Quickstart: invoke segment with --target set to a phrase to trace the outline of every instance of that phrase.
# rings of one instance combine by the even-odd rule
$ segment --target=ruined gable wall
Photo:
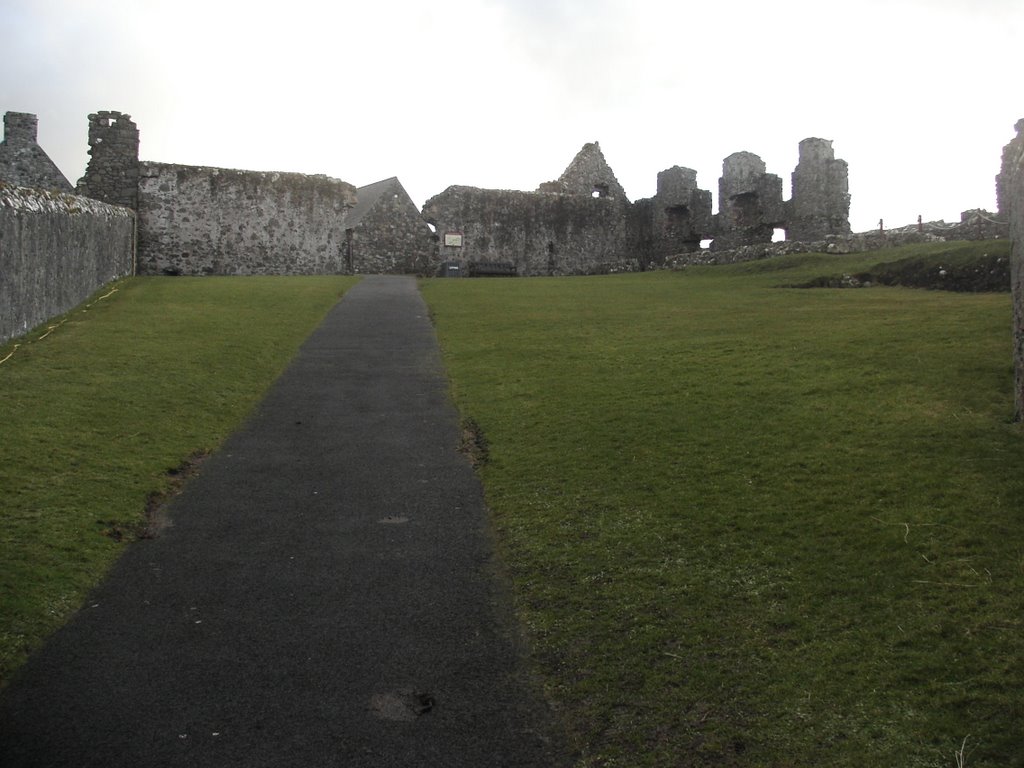
[[[418,274],[431,274],[436,266],[434,255],[436,249],[432,233],[403,187],[396,182],[351,231],[351,257],[352,271],[364,274],[411,273]]]
[[[52,317],[69,311],[109,281],[132,274],[134,251],[134,214],[129,210],[76,196],[7,185],[0,182],[0,278],[0,342],[22,334]]]
[[[144,162],[140,164],[138,215],[138,261],[140,274],[328,274],[344,272],[344,214],[355,201],[355,187],[333,178],[289,173],[270,173]]]
[[[627,242],[627,202],[618,198],[481,189],[455,186],[427,201],[424,207],[424,218],[436,226],[440,242],[440,261],[479,262],[506,262],[514,264],[518,275],[564,275],[601,273],[622,264],[631,256]],[[444,234],[452,232],[463,233],[462,248],[445,247]]]
[[[37,142],[37,129],[38,123],[36,115],[28,113],[8,112],[4,116],[4,139],[0,144],[0,179],[12,185],[68,193],[73,192],[73,187]]]

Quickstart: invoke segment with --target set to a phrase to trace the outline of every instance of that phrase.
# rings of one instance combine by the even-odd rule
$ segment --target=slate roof
[[[392,177],[358,188],[356,192],[358,202],[346,215],[344,225],[346,229],[351,229],[358,225],[366,215],[377,203],[383,196],[395,188],[404,191],[397,177]]]

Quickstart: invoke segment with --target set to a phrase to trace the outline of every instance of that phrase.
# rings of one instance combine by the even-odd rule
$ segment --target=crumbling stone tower
[[[53,191],[73,192],[72,185],[37,143],[38,116],[30,113],[8,112],[4,116],[4,138],[0,146],[0,179],[15,185]]]
[[[712,196],[710,191],[698,189],[696,170],[675,166],[659,173],[657,177],[657,190],[652,207],[653,230],[656,234],[655,257],[663,257],[675,254],[699,250],[701,241],[713,230]]]
[[[848,167],[846,161],[835,158],[832,141],[818,138],[806,138],[799,143],[799,162],[792,175],[792,195],[787,223],[787,240],[810,242],[823,240],[829,235],[846,235],[850,233],[849,216],[850,199],[848,183]]]
[[[716,250],[771,242],[775,228],[784,226],[785,216],[782,188],[782,180],[778,175],[766,173],[766,165],[758,155],[748,152],[736,152],[723,160],[723,175],[719,181],[719,213],[717,219],[716,236],[711,247]]]
[[[129,115],[114,111],[101,111],[88,116],[89,122],[88,142],[90,159],[84,177],[77,182],[79,194],[109,203],[128,207],[134,210],[138,208],[139,161],[139,130]]]

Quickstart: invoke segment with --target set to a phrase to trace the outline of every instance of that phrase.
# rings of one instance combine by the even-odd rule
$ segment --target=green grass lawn
[[[432,280],[424,284],[460,410],[480,426],[489,444],[489,462],[480,469],[518,605],[548,695],[565,717],[583,766],[954,766],[962,748],[969,766],[1024,765],[1024,433],[1012,423],[1010,294],[959,294],[884,287],[854,290],[777,288],[923,253],[921,249],[847,257],[810,255],[678,272],[568,279]]]
[[[147,499],[170,485],[169,472],[193,455],[212,450],[236,427],[353,279],[347,278],[136,278],[118,284],[116,292],[68,315],[67,321],[48,334],[45,327],[0,347],[0,360],[15,352],[0,367],[0,411],[3,421],[0,460],[0,680],[4,680],[47,635],[67,619],[121,551],[145,525]]]

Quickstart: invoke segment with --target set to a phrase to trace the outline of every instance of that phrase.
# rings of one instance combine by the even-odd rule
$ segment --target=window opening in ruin
[[[681,233],[689,229],[690,217],[690,212],[688,206],[682,205],[680,206],[670,206],[665,209],[666,219],[666,228],[670,234]]]
[[[705,239],[700,241],[700,248],[703,250],[709,249],[711,245],[712,241],[711,239]]]
[[[787,239],[786,234],[786,230],[782,228],[775,228],[773,231],[772,242],[783,242]]]
[[[759,200],[756,193],[742,193],[730,198],[731,216],[733,221],[736,226],[745,227],[756,225],[757,223],[759,211]]]
[[[606,184],[595,184],[592,193],[592,197],[597,198],[607,197],[609,194],[609,186]]]

